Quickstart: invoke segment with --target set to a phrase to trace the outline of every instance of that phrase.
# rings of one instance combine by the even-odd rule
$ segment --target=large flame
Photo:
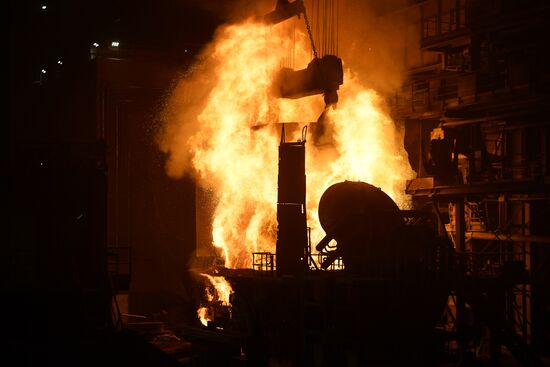
[[[275,123],[289,121],[309,122],[317,120],[324,108],[322,95],[294,100],[282,100],[271,94],[271,83],[281,66],[292,66],[296,69],[305,67],[310,60],[309,44],[304,33],[297,29],[294,37],[289,37],[289,27],[295,27],[294,20],[273,27],[249,21],[221,29],[192,77],[181,82],[191,88],[207,84],[209,91],[203,96],[197,97],[193,105],[183,103],[180,108],[187,112],[175,128],[165,130],[161,144],[171,155],[168,165],[169,172],[177,171],[185,160],[185,154],[190,154],[192,167],[201,185],[210,189],[216,196],[212,233],[214,246],[220,249],[227,268],[251,267],[252,251],[274,251],[276,238],[277,150],[280,138],[280,127]],[[325,135],[318,140],[327,144],[307,144],[307,166],[308,223],[312,228],[312,242],[320,239],[323,235],[317,220],[317,204],[323,191],[334,183],[345,180],[362,180],[380,187],[400,205],[405,206],[404,183],[415,174],[410,168],[398,129],[385,111],[383,101],[377,93],[359,84],[351,70],[345,70],[344,84],[339,91],[340,99],[337,108],[327,111]],[[179,87],[173,98],[178,99]]]

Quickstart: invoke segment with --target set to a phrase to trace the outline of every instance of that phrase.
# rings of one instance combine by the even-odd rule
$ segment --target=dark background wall
[[[155,145],[156,117],[172,84],[192,61],[194,56],[209,39],[220,20],[192,2],[172,1],[140,2],[121,0],[85,2],[59,1],[11,1],[8,14],[9,36],[9,114],[7,156],[7,192],[5,210],[8,227],[3,243],[6,250],[2,268],[7,269],[8,291],[3,293],[3,305],[8,308],[9,324],[16,334],[15,340],[35,340],[40,345],[55,342],[53,336],[69,339],[85,330],[99,327],[109,319],[110,287],[106,264],[109,247],[131,247],[133,264],[129,294],[130,312],[150,315],[172,308],[183,309],[189,300],[186,288],[186,266],[195,248],[194,185],[190,179],[172,180],[164,174],[164,158]],[[121,42],[118,48],[111,47],[111,41]]]

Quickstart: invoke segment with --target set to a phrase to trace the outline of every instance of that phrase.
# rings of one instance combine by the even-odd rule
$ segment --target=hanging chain
[[[303,13],[306,27],[309,37],[311,44],[312,50],[315,58],[318,58],[318,56],[314,41],[310,25],[306,10],[305,5],[304,3]]]

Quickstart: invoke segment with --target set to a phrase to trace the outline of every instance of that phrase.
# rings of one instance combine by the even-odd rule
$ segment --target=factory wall
[[[176,180],[166,176],[164,169],[164,158],[155,145],[155,138],[158,128],[158,116],[173,79],[177,77],[178,67],[172,56],[143,50],[130,50],[126,55],[122,49],[122,58],[113,58],[111,54],[103,55],[99,53],[95,61],[97,68],[97,134],[107,145],[108,200],[107,205],[107,246],[117,252],[127,248],[131,251],[131,279],[128,291],[128,309],[130,313],[147,316],[161,315],[189,301],[183,281],[186,276],[185,269],[195,246],[194,183],[188,178]]]

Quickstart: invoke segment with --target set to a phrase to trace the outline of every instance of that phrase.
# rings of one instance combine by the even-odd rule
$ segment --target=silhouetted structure
[[[419,177],[409,182],[407,192],[412,195],[417,208],[431,204],[440,214],[440,219],[453,239],[458,258],[457,278],[466,277],[455,285],[449,301],[449,329],[457,333],[461,358],[474,353],[476,347],[486,351],[476,356],[499,363],[501,343],[525,365],[532,365],[534,359],[550,350],[549,278],[550,239],[548,221],[550,190],[549,180],[549,146],[550,130],[547,118],[550,99],[550,77],[546,63],[550,55],[546,39],[550,9],[545,1],[422,1],[402,9],[408,16],[419,20],[417,31],[418,50],[412,47],[407,50],[408,80],[393,100],[394,115],[406,126],[405,142],[413,168]]]

